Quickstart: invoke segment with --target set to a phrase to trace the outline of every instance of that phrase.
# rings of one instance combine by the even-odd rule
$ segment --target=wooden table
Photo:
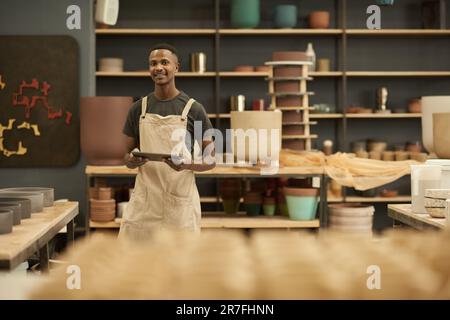
[[[74,218],[78,215],[79,211],[78,202],[56,202],[53,207],[44,208],[43,212],[37,213],[32,213],[31,218],[22,220],[20,225],[13,227],[13,232],[8,234],[0,235],[0,269],[13,269],[39,250],[41,268],[44,272],[48,272],[49,257],[48,246],[48,242],[55,237],[60,230],[67,226],[68,244],[73,243],[74,237]]]
[[[388,216],[400,222],[419,230],[432,229],[442,229],[446,228],[446,223],[447,223],[445,218],[434,218],[427,214],[419,214],[413,213],[411,208],[411,204],[388,204]]]

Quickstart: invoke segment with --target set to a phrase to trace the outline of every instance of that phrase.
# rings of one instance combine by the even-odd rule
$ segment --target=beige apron
[[[123,216],[119,236],[138,240],[147,239],[154,230],[164,229],[199,232],[200,228],[201,211],[199,194],[195,182],[194,172],[189,170],[176,171],[167,164],[163,162],[148,161],[147,163],[139,167],[134,189]],[[173,149],[178,147],[177,153],[182,154],[184,158],[191,157],[190,152],[186,147],[184,141],[187,130],[187,115],[195,99],[190,99],[185,106],[181,115],[171,115],[164,117],[157,114],[146,113],[147,105],[147,97],[143,97],[142,102],[142,111],[139,122],[140,148],[141,152],[171,154]],[[172,133],[179,128],[185,130],[182,142],[171,140]]]

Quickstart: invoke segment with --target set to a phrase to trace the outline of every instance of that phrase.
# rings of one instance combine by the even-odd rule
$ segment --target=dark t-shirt
[[[170,100],[158,100],[152,91],[147,97],[147,113],[157,114],[162,116],[175,115],[181,115],[186,104],[190,98],[186,93],[182,92],[177,96]],[[201,121],[202,129],[202,139],[206,130],[214,128],[213,127],[202,104],[195,101],[192,106],[188,114],[188,118],[187,129],[191,137],[191,153],[194,145],[194,121]],[[138,148],[139,146],[139,120],[141,113],[142,98],[134,103],[129,112],[123,129],[123,133],[131,137],[135,138]],[[197,142],[202,146],[201,140]]]

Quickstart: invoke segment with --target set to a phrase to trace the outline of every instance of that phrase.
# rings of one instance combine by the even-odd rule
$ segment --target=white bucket
[[[412,208],[412,213],[427,213],[427,212],[424,206],[424,199],[425,189],[437,189],[441,188],[441,175],[442,171],[441,166],[424,164],[422,165],[411,165],[411,186]]]
[[[425,164],[430,165],[437,165],[441,166],[442,171],[440,188],[443,189],[450,189],[450,160],[444,159],[428,159]]]

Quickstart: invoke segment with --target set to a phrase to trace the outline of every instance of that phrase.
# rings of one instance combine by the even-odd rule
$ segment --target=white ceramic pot
[[[422,138],[424,147],[428,150],[429,153],[434,153],[433,134],[433,113],[441,113],[450,112],[450,96],[423,96],[422,99]]]

